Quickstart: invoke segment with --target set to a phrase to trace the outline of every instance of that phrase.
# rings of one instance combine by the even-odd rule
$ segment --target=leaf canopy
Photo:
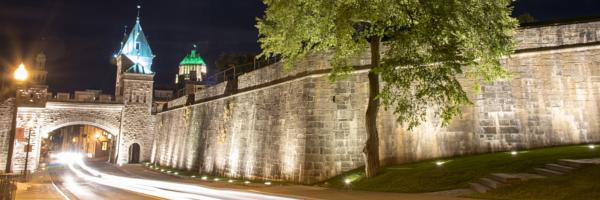
[[[371,38],[383,38],[382,64],[372,69],[380,75],[384,85],[378,97],[384,105],[393,108],[399,122],[407,124],[409,128],[417,127],[424,119],[429,109],[434,107],[445,126],[455,116],[460,114],[460,106],[470,103],[467,95],[457,77],[466,77],[477,85],[507,77],[508,73],[501,65],[501,60],[513,52],[514,44],[512,39],[518,24],[511,16],[511,0],[318,0],[262,0],[267,7],[264,18],[258,19],[257,25],[260,35],[259,41],[263,50],[262,56],[280,56],[288,69],[311,52],[331,53],[333,69],[330,77],[335,80],[349,74],[353,69],[348,60],[366,51]]]

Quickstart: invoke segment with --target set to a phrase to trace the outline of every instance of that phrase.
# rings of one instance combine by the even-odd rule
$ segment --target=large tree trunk
[[[369,84],[369,100],[365,118],[367,135],[367,140],[363,152],[365,163],[365,173],[367,178],[373,177],[377,175],[380,167],[379,156],[379,141],[377,127],[377,118],[379,106],[379,100],[376,99],[379,93],[379,75],[373,69],[379,66],[380,62],[380,42],[381,38],[376,37],[371,39],[370,45],[371,47],[371,69],[368,74]]]

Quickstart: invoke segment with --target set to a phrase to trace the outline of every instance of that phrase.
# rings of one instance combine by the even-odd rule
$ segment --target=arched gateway
[[[117,152],[111,160],[116,160],[117,163],[127,163],[134,159],[136,162],[149,160],[149,152],[141,153],[139,150],[150,149],[153,135],[150,129],[142,132],[128,128],[132,126],[141,129],[147,129],[153,127],[150,125],[145,127],[140,125],[151,122],[147,120],[152,117],[149,111],[136,109],[122,103],[116,102],[63,102],[50,100],[42,107],[19,107],[17,117],[17,121],[16,125],[18,132],[27,132],[30,137],[31,150],[29,154],[28,169],[34,170],[38,167],[39,163],[41,144],[41,140],[46,138],[50,132],[66,126],[79,125],[91,125],[105,130],[116,137],[117,147]],[[24,162],[26,155],[25,148],[28,141],[16,138],[13,156],[13,171],[21,171],[24,167]],[[132,143],[138,144],[136,158],[130,158],[131,154],[129,148]],[[123,122],[128,123],[127,127],[123,127]],[[129,117],[130,119],[123,119],[123,117]],[[130,118],[138,118],[139,120],[132,119]]]
[[[26,150],[29,150],[28,169],[33,171],[38,167],[42,138],[47,137],[48,133],[62,127],[74,125],[91,125],[107,131],[116,137],[116,151],[111,160],[115,160],[119,164],[130,162],[129,146],[136,144],[135,161],[149,161],[154,133],[154,118],[151,114],[154,71],[151,71],[152,60],[154,56],[143,32],[138,18],[130,33],[115,56],[116,70],[115,93],[114,97],[103,95],[99,97],[87,96],[81,99],[77,98],[71,99],[68,94],[58,95],[50,98],[44,80],[32,80],[30,84],[17,90],[16,104],[18,105],[16,125],[17,134],[14,143],[12,158],[12,170],[18,172],[24,170]],[[0,115],[0,166],[4,166],[8,156],[7,151],[9,145],[10,124],[13,120],[9,120],[14,101],[4,100],[0,104],[0,111],[7,111]],[[22,140],[26,128],[30,139]],[[36,67],[31,70],[46,70],[41,67]],[[29,141],[30,148],[26,148]]]

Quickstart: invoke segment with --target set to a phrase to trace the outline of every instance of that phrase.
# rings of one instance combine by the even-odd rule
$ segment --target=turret
[[[178,73],[176,76],[175,82],[178,86],[178,95],[183,95],[195,93],[196,90],[203,88],[202,82],[206,79],[207,69],[205,62],[202,57],[199,56],[197,52],[196,45],[194,45],[190,53],[184,57],[180,63]]]

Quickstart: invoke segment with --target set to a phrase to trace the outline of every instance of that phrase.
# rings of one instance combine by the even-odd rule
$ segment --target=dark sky
[[[51,91],[69,91],[85,89],[101,89],[108,93],[112,93],[114,89],[115,66],[110,63],[111,56],[118,48],[123,35],[123,25],[130,27],[135,23],[137,1],[133,0],[0,0],[0,67],[5,68],[14,66],[24,59],[29,59],[42,48],[48,56],[48,81]],[[156,57],[152,68],[156,72],[155,81],[160,84],[172,83],[180,60],[191,48],[192,44],[198,44],[200,54],[208,63],[209,71],[213,68],[216,57],[223,52],[256,53],[260,51],[257,41],[257,32],[254,26],[256,17],[262,16],[264,5],[259,0],[146,0],[142,3],[142,26]],[[540,21],[596,16],[600,16],[600,0],[521,0],[516,3],[514,16],[527,12]]]

